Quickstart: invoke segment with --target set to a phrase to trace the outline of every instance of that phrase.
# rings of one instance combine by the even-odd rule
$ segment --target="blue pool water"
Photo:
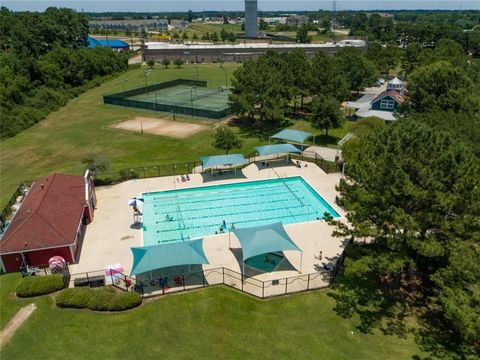
[[[214,234],[220,231],[224,220],[228,229],[233,222],[236,228],[264,225],[269,223],[280,222],[287,224],[311,221],[322,217],[325,212],[336,218],[340,215],[301,177],[292,177],[288,178],[275,179],[200,187],[187,189],[147,193],[143,194],[144,201],[143,210],[143,237],[145,246],[174,241],[186,240]]]

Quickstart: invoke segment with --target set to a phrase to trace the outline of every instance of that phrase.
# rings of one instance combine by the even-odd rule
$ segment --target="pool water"
[[[323,218],[324,213],[328,213],[334,218],[339,218],[338,213],[301,177],[291,177],[287,178],[274,179],[237,183],[149,193],[144,193],[143,218],[143,240],[145,246],[168,242],[186,240],[228,231],[232,224],[237,228],[256,226],[279,222],[286,224],[305,222]],[[223,225],[225,221],[226,230]]]

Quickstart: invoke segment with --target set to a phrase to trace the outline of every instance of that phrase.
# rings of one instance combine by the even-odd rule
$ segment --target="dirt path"
[[[37,308],[36,304],[31,304],[26,306],[20,309],[15,315],[8,323],[4,329],[0,333],[0,348],[8,342],[15,332],[23,323]]]

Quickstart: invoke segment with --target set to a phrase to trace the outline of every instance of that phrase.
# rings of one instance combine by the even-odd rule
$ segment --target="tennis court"
[[[153,103],[157,103],[181,106],[188,106],[217,111],[228,107],[228,100],[229,90],[221,88],[216,89],[212,89],[204,87],[181,85],[171,87],[152,91],[131,97],[128,99]]]
[[[187,116],[220,119],[230,115],[230,108],[228,102],[230,91],[225,88],[209,88],[206,81],[179,79],[169,81],[138,88],[123,92],[109,95],[104,95],[104,103],[171,113]]]

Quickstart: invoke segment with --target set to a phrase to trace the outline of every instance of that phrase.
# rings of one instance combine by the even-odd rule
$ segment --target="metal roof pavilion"
[[[198,240],[183,241],[143,247],[135,247],[131,248],[133,256],[133,263],[131,275],[135,275],[151,271],[162,268],[173,266],[199,264],[209,264],[203,249],[203,239],[196,239]]]
[[[204,168],[213,168],[219,166],[232,166],[243,165],[248,164],[248,160],[244,156],[243,154],[230,154],[226,155],[222,155],[210,156],[200,157]]]
[[[308,138],[313,136],[313,134],[311,133],[297,130],[289,129],[285,129],[269,137],[272,138],[284,140],[287,140],[299,143],[304,143],[304,141]]]
[[[265,156],[274,154],[285,153],[301,153],[302,151],[300,150],[295,146],[291,144],[273,144],[275,145],[271,145],[259,146],[255,147],[256,151],[258,152],[260,156]]]

